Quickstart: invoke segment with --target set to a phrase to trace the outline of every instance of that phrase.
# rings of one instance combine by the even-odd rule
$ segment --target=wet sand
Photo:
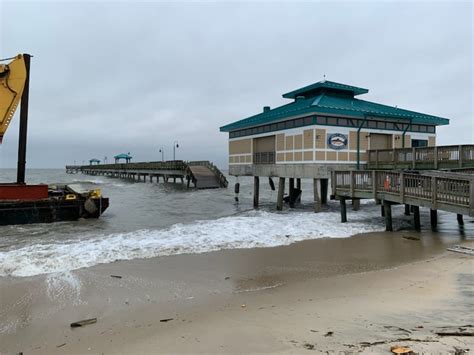
[[[447,246],[461,243],[474,247],[474,242],[428,233],[402,231],[393,233],[374,233],[341,239],[323,239],[300,242],[284,247],[229,250],[193,255],[183,255],[117,262],[64,273],[22,278],[0,278],[0,353],[48,354],[117,353],[129,354],[174,353],[293,353],[340,351],[389,353],[391,344],[409,345],[413,350],[445,353],[456,349],[474,349],[473,337],[439,337],[434,332],[440,327],[473,324],[474,257],[445,251]],[[69,328],[70,322],[97,317],[97,323],[74,329]]]

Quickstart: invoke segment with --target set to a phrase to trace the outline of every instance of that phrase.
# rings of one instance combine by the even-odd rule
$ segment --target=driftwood
[[[90,318],[92,319],[79,320],[81,321],[74,322],[70,324],[70,327],[74,328],[77,327],[81,327],[86,325],[93,324],[97,322],[97,318]]]

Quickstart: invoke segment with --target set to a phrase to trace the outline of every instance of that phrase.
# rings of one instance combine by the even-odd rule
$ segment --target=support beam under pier
[[[253,202],[253,206],[254,208],[258,208],[259,204],[259,178],[258,176],[254,176],[254,185]]]
[[[277,210],[281,211],[283,208],[283,198],[285,187],[285,178],[280,176],[279,181],[277,197]]]

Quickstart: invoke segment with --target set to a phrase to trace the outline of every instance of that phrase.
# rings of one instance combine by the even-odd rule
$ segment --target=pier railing
[[[474,167],[474,145],[453,145],[451,146],[417,147],[411,148],[404,148],[377,150],[368,150],[368,169],[453,169]]]
[[[253,164],[274,164],[275,162],[275,152],[259,152],[253,154]]]
[[[467,174],[457,174],[453,173],[448,176],[444,174],[432,172],[428,175],[402,172],[386,171],[334,171],[332,181],[333,194],[338,198],[371,198],[390,201],[395,203],[410,204],[438,209],[466,215],[474,216],[474,176]]]

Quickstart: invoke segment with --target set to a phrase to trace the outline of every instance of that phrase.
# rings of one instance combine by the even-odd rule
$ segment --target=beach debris
[[[109,275],[113,278],[122,279],[122,276],[118,275]]]
[[[466,354],[468,353],[470,349],[468,348],[466,348],[466,349],[454,346],[454,355],[459,355]]]
[[[470,325],[464,325],[466,326],[452,327],[443,327],[436,331],[434,332],[439,336],[474,336],[474,327]]]
[[[230,278],[231,277],[227,276],[226,275],[225,280],[229,280]]]
[[[164,319],[160,319],[160,322],[168,322],[172,320],[174,320],[174,318],[166,318]]]
[[[287,235],[289,234],[285,235],[286,238],[290,238],[291,235]]]
[[[328,331],[324,336],[326,337],[331,336],[335,333],[332,331]]]
[[[410,354],[414,352],[409,348],[410,347],[404,346],[395,345],[390,348],[390,351],[395,354]]]
[[[474,256],[474,248],[462,246],[460,245],[456,245],[446,250],[450,251],[465,254]]]
[[[388,329],[397,330],[408,333],[411,333],[411,331],[397,326],[392,326],[388,325],[390,326],[384,326],[384,328]]]
[[[313,350],[314,349],[314,345],[312,344],[306,343],[302,346],[305,346],[303,347],[309,350]]]
[[[409,235],[403,235],[402,238],[409,240],[421,241],[420,240],[420,238],[418,237],[413,236]]]
[[[311,329],[310,328],[310,332],[319,332],[317,330]]]
[[[66,345],[66,343],[64,343],[57,345],[56,348],[60,348]]]
[[[242,308],[246,308],[246,304],[242,304],[241,307]]]
[[[70,327],[74,328],[77,327],[81,327],[87,325],[93,324],[97,322],[97,318],[90,318],[92,319],[79,320],[81,321],[74,322],[70,324]]]

